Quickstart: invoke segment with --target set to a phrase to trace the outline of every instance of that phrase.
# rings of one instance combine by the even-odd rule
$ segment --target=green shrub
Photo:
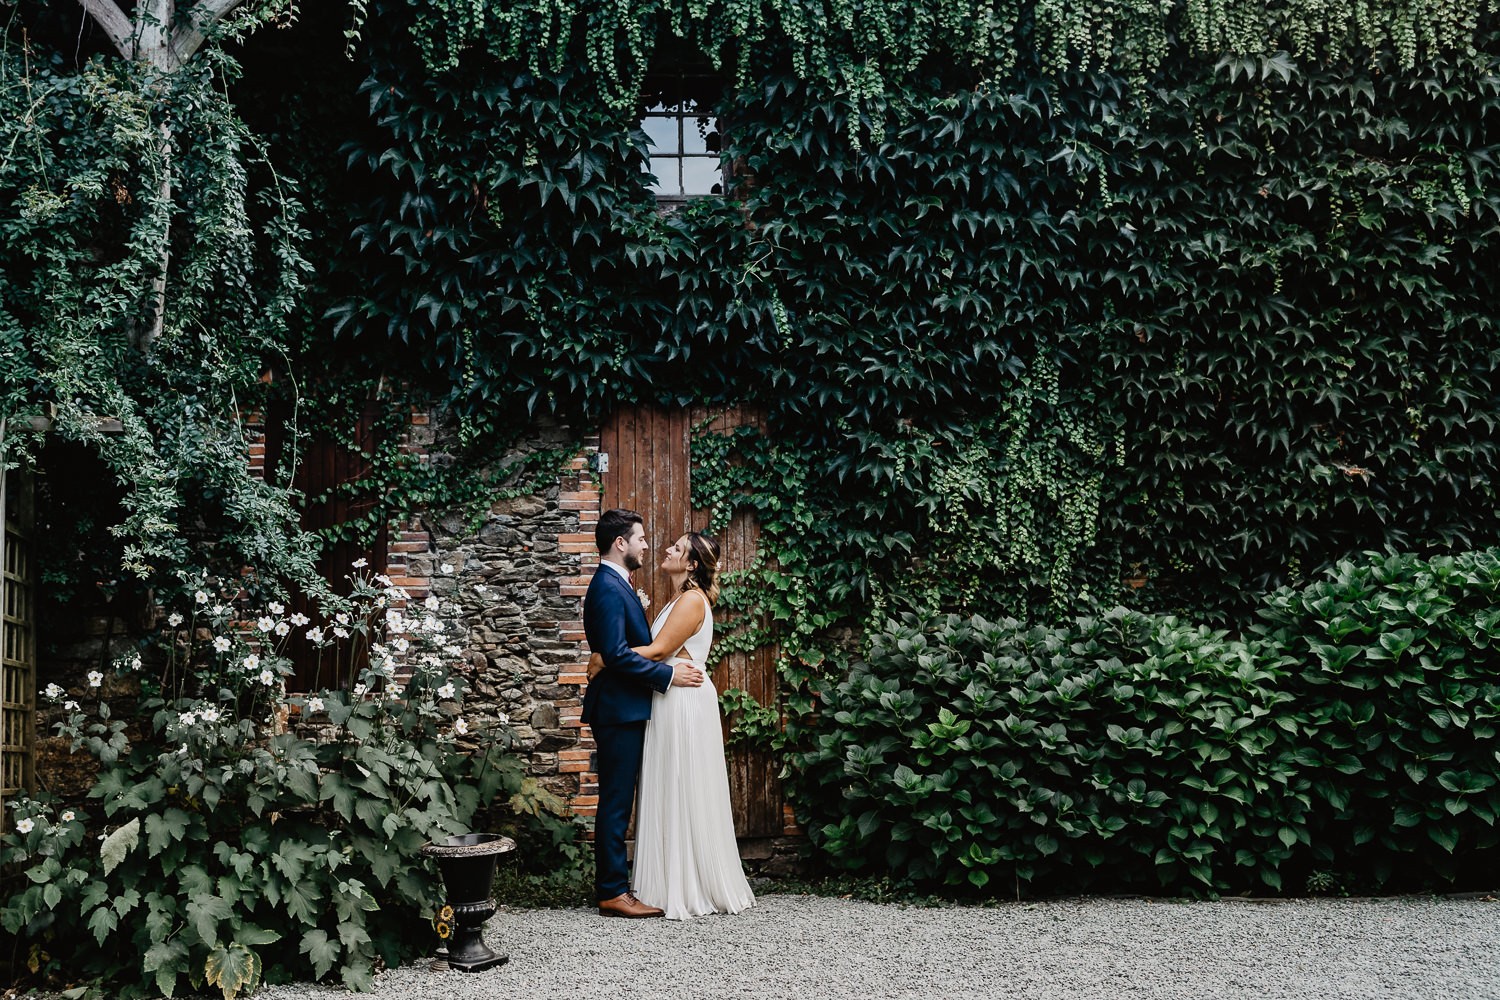
[[[822,725],[811,750],[791,755],[794,792],[814,843],[838,868],[899,873],[915,881],[1001,891],[1022,887],[1207,891],[1282,888],[1284,872],[1332,868],[1378,882],[1452,882],[1495,853],[1497,739],[1493,720],[1500,707],[1500,663],[1493,652],[1500,559],[1489,553],[1426,562],[1407,556],[1339,567],[1333,579],[1300,591],[1281,590],[1269,600],[1262,634],[1243,640],[1176,620],[1121,609],[1051,627],[950,617],[891,621],[847,679],[823,690]]]
[[[25,868],[25,887],[10,896],[0,914],[5,929],[51,955],[52,970],[73,981],[94,979],[121,997],[218,987],[228,1000],[265,982],[338,976],[349,989],[368,989],[378,966],[400,964],[436,944],[428,922],[441,900],[441,879],[419,850],[427,840],[470,830],[482,810],[495,806],[485,827],[516,835],[534,856],[581,853],[575,828],[557,816],[561,806],[527,777],[520,761],[505,752],[509,735],[504,721],[482,740],[470,733],[461,711],[464,683],[448,669],[458,651],[444,640],[435,597],[421,620],[405,621],[385,607],[400,591],[363,580],[335,627],[311,630],[328,650],[336,687],[288,700],[281,685],[292,666],[278,650],[289,631],[311,623],[275,604],[252,627],[225,604],[210,609],[206,593],[189,605],[201,613],[173,614],[163,638],[169,656],[159,676],[144,676],[140,658],[116,665],[134,680],[122,684],[95,673],[82,700],[67,697],[61,731],[100,762],[99,778],[89,793],[103,817],[31,800],[17,802],[2,860]],[[368,644],[370,665],[353,672],[347,642],[367,641],[387,628],[412,635]],[[122,721],[110,707],[118,692],[139,690],[132,722]],[[414,673],[404,685],[395,680],[394,657],[408,643]],[[293,707],[316,740],[279,725]],[[53,686],[46,694],[61,701],[68,693]]]
[[[1286,685],[1295,700],[1296,761],[1314,807],[1315,838],[1311,847],[1319,868],[1335,867],[1384,884],[1413,864],[1443,883],[1483,877],[1482,858],[1497,845],[1496,819],[1500,811],[1500,741],[1497,737],[1500,699],[1500,549],[1428,560],[1397,556],[1340,564],[1324,579],[1300,591],[1280,590],[1268,600],[1258,632],[1299,668]]]

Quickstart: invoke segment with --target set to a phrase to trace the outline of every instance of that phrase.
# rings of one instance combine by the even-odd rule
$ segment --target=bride
[[[653,693],[652,713],[646,728],[636,815],[634,893],[645,904],[662,908],[668,919],[684,919],[711,913],[737,913],[753,905],[754,897],[742,870],[734,832],[717,694],[712,683],[694,687],[670,687],[666,693]],[[688,659],[700,667],[706,663],[713,638],[712,605],[719,591],[716,580],[720,546],[711,536],[689,531],[668,548],[660,567],[672,581],[677,596],[660,612],[652,626],[653,644],[635,651],[656,660]],[[603,664],[596,656],[590,667],[590,679]]]

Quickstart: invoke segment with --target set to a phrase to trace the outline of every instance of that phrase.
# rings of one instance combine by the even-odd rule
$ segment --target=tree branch
[[[188,24],[177,32],[173,38],[171,47],[179,65],[183,64],[202,46],[210,31],[244,0],[202,0],[191,9],[188,15]]]
[[[104,31],[121,56],[129,60],[135,58],[135,31],[131,19],[116,4],[113,0],[77,0],[84,9]]]

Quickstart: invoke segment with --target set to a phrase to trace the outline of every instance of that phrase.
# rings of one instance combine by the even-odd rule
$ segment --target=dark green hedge
[[[1049,628],[954,617],[888,623],[849,678],[823,692],[823,726],[813,750],[791,756],[800,809],[819,852],[837,867],[1000,892],[1124,888],[1169,891],[1303,890],[1312,874],[1352,887],[1490,886],[1500,861],[1500,731],[1500,550],[1452,558],[1381,557],[1340,565],[1325,581],[1270,597],[1259,634],[1243,642],[1200,626],[1121,609]]]

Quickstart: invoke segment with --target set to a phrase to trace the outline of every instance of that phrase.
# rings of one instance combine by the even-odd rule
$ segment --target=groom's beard
[[[628,554],[624,556],[624,565],[629,572],[634,572],[640,569],[643,564],[641,559],[632,555]]]

